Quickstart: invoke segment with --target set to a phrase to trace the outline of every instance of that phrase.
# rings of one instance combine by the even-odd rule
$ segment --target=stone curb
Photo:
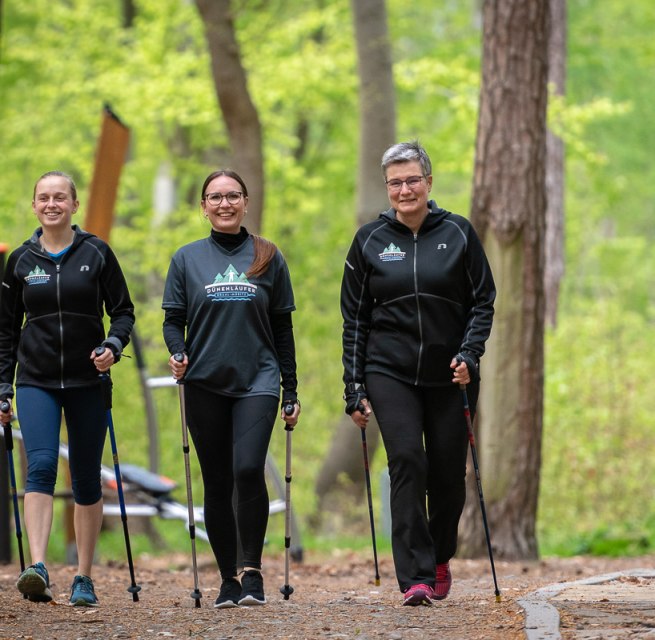
[[[655,578],[655,571],[648,569],[636,569],[628,571],[622,571],[569,582],[556,583],[540,589],[519,600],[518,604],[525,610],[525,633],[527,640],[561,640],[561,635],[559,630],[560,618],[557,608],[549,603],[548,600],[558,595],[567,588],[578,585],[588,585],[604,583],[624,577],[632,577]]]

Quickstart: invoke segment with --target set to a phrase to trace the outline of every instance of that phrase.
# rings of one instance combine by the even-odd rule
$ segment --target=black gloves
[[[475,354],[465,351],[457,354],[455,357],[458,363],[464,362],[466,364],[469,374],[471,384],[480,381],[479,366],[479,360]]]
[[[360,410],[360,404],[362,400],[368,398],[364,386],[360,383],[347,383],[344,395],[344,399],[346,402],[346,406],[345,411],[348,415],[352,415],[356,411]]]

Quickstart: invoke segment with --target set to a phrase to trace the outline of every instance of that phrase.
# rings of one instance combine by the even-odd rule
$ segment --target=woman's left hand
[[[90,357],[94,364],[97,370],[102,373],[108,371],[115,361],[113,353],[111,349],[106,347],[101,355],[96,355],[95,350],[91,353]]]
[[[451,369],[453,369],[453,383],[461,385],[468,385],[471,381],[470,374],[467,366],[464,361],[458,362],[457,358],[453,358],[450,365]]]
[[[298,421],[301,410],[300,404],[297,402],[293,404],[294,411],[291,415],[287,415],[283,406],[280,416],[282,420],[283,420],[291,427],[295,427]]]

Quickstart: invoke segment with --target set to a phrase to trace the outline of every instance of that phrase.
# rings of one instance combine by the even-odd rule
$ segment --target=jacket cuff
[[[114,337],[108,337],[102,342],[102,346],[110,349],[113,353],[115,362],[117,362],[120,360],[122,353],[122,342],[118,338]]]

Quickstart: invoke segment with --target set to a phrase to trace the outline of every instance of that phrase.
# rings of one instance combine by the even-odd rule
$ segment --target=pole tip
[[[281,587],[279,591],[283,594],[284,598],[284,600],[289,600],[290,595],[294,592],[294,591],[293,587],[287,584],[286,584]]]
[[[501,602],[501,596],[498,592],[495,597],[496,602],[499,603]]]
[[[380,584],[380,578],[378,577],[376,577],[375,582],[375,586],[380,586],[381,582]]]
[[[139,600],[138,592],[141,590],[141,586],[136,584],[132,584],[131,586],[127,588],[127,591],[132,594],[133,602],[138,602]]]

